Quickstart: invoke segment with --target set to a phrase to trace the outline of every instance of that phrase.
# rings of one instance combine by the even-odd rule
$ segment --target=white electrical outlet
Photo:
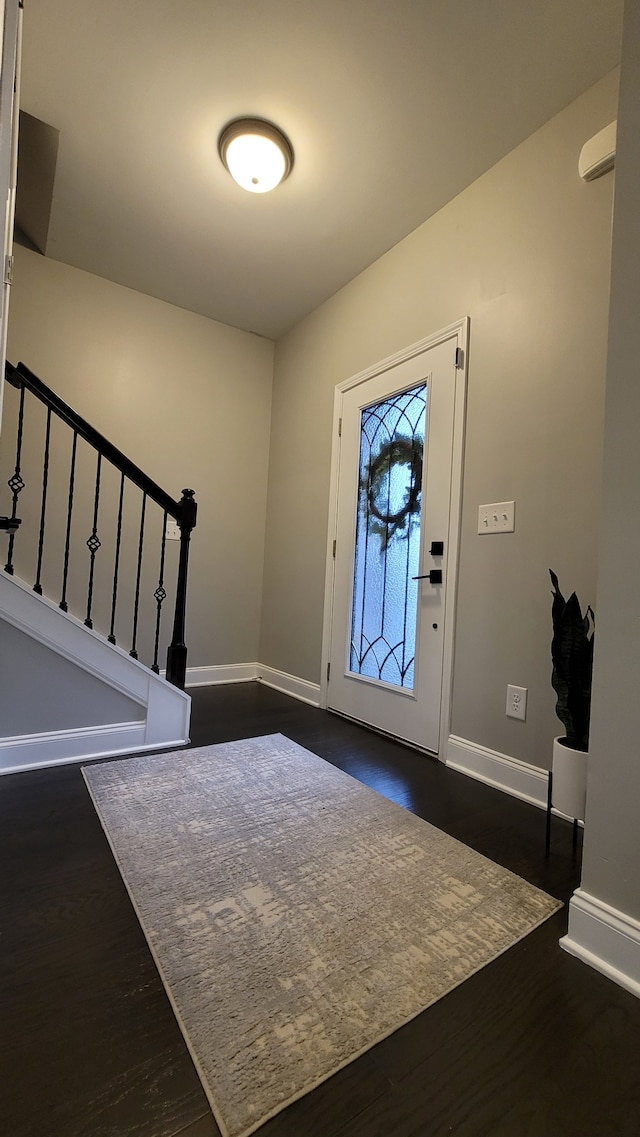
[[[171,518],[167,518],[166,525],[165,536],[167,540],[180,540],[181,534],[180,529],[176,521]]]
[[[510,501],[479,506],[478,517],[478,533],[514,532],[515,528],[515,501]]]
[[[528,688],[511,685],[507,685],[506,716],[523,721],[526,719],[526,709]]]

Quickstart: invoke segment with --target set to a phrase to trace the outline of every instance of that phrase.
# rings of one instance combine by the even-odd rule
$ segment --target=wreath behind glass
[[[386,550],[390,540],[396,536],[408,536],[407,526],[410,519],[420,514],[423,464],[423,444],[421,439],[398,435],[382,446],[375,456],[371,456],[360,482],[361,492],[366,494],[368,506],[370,531],[380,536],[382,553]],[[388,508],[388,480],[395,466],[409,466],[410,478],[403,505],[396,512],[387,512],[383,507],[385,494]]]

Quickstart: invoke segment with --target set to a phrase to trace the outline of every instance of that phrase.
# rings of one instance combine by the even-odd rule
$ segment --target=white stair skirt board
[[[567,935],[560,940],[561,947],[640,998],[640,922],[582,890],[578,889],[574,894],[569,905],[569,922]]]
[[[139,705],[140,721],[124,724],[99,724],[95,727],[12,738],[0,739],[0,772],[8,772],[8,768],[26,768],[120,752],[163,747],[188,743],[191,701],[190,697],[73,617],[14,577],[0,572],[0,616],[9,623]],[[64,735],[71,749],[67,757],[61,756],[59,735]],[[126,743],[120,744],[118,731],[127,727]],[[33,754],[29,753],[28,738],[33,738]],[[108,742],[113,732],[112,748]],[[20,766],[15,766],[20,754]]]

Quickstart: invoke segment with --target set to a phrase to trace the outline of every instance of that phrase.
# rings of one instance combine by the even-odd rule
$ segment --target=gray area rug
[[[398,1028],[527,934],[561,906],[557,901],[282,736],[271,736],[90,766],[82,771],[224,1137],[243,1137]]]

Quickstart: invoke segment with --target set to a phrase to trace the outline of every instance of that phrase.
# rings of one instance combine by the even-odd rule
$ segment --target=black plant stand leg
[[[553,776],[551,771],[549,771],[548,776],[547,808],[546,819],[546,831],[545,856],[548,858],[550,854],[551,825],[552,793],[552,782]]]

